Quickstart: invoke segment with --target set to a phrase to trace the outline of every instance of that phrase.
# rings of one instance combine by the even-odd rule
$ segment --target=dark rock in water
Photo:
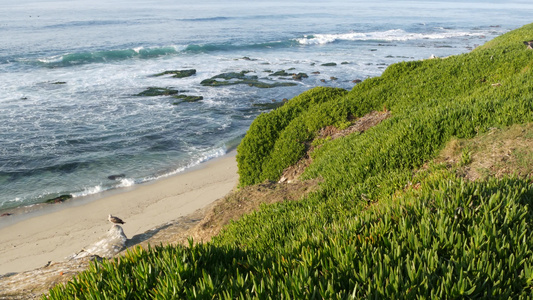
[[[246,84],[250,86],[261,88],[270,88],[282,86],[293,86],[297,84],[284,82],[267,83],[259,81],[257,76],[251,76],[245,75],[251,71],[242,71],[238,73],[235,72],[223,73],[204,80],[201,83],[201,85],[206,86],[210,86],[214,87],[219,86],[224,86],[242,84]]]
[[[312,72],[311,74],[316,75],[322,74],[318,71],[314,71],[316,72]]]
[[[174,70],[164,71],[164,72],[152,75],[152,77],[157,77],[166,75],[173,74],[172,78],[183,78],[192,76],[196,74],[196,69],[188,69],[184,70]]]
[[[333,62],[329,63],[325,63],[320,66],[337,66],[337,64]]]
[[[333,76],[332,77],[331,75],[330,80],[336,80],[339,78],[337,78]]]
[[[319,80],[324,83],[327,81],[324,79]]]
[[[246,56],[245,56],[241,58],[242,60],[249,61],[257,61],[257,59],[251,59],[250,57]]]
[[[183,100],[182,102],[196,102],[202,100],[203,100],[203,96],[199,96],[181,95],[176,95],[178,96],[173,96],[174,98]],[[179,104],[180,102],[174,102],[176,103],[172,103],[175,105]]]
[[[269,75],[272,76],[281,76],[286,77],[294,75],[292,74],[294,73],[289,73],[284,70],[280,70],[280,71],[275,72]]]
[[[359,79],[358,79],[356,79],[351,82],[353,83],[359,83],[363,81]]]
[[[247,76],[246,74],[251,71],[242,71],[238,73],[234,72],[222,73],[218,75],[212,77],[204,80],[200,83],[205,86],[221,86],[248,83],[248,81],[253,81],[259,78],[256,76]],[[222,80],[216,80],[220,78]]]
[[[44,203],[54,204],[56,203],[60,203],[70,199],[74,197],[71,195],[62,195],[48,200]]]
[[[284,70],[280,70],[282,71],[278,71],[271,74],[269,75],[272,76],[288,77],[290,76],[295,80],[300,80],[304,78],[308,78],[308,75],[305,73],[289,73]]]
[[[159,96],[174,95],[179,93],[180,91],[168,88],[153,87],[149,87],[144,91],[136,95],[137,96],[144,96],[146,97]]]
[[[118,174],[116,175],[111,175],[107,177],[110,180],[120,180],[125,178],[125,174]]]
[[[56,81],[58,82],[54,82],[51,84],[58,85],[63,85],[67,83],[62,81]]]
[[[305,73],[299,73],[297,74],[293,74],[292,77],[294,80],[302,80],[304,78],[308,78],[309,76]]]
[[[258,79],[258,77],[256,76],[247,76],[246,74],[250,73],[252,71],[248,71],[244,70],[238,73],[234,72],[232,72],[222,73],[218,75],[211,77],[214,79],[221,79],[225,80],[238,79]]]
[[[259,88],[271,88],[289,86],[294,86],[298,85],[296,83],[284,82],[267,83],[258,81],[249,83],[247,83],[251,86]]]
[[[211,78],[202,80],[200,84],[204,86],[223,86],[227,85],[238,84],[234,82],[223,81],[219,81],[215,79]]]
[[[341,65],[345,65],[350,64],[349,62],[345,61],[346,62],[341,62]]]

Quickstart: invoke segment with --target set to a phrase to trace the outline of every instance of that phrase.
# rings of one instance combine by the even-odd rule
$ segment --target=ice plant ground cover
[[[332,140],[325,140],[310,154],[313,161],[301,178],[322,178],[320,189],[297,201],[289,201],[266,205],[228,226],[210,243],[181,246],[160,246],[146,250],[136,247],[123,257],[95,264],[64,286],[50,290],[49,299],[77,298],[82,299],[128,298],[132,299],[235,298],[341,299],[358,298],[508,298],[527,299],[533,292],[533,244],[531,223],[533,198],[532,173],[488,177],[472,182],[445,164],[431,163],[449,142],[456,139],[467,140],[485,135],[495,128],[502,130],[514,125],[525,126],[533,121],[533,50],[528,50],[522,42],[533,39],[533,23],[500,36],[467,54],[443,58],[398,63],[388,67],[382,76],[365,80],[349,92],[332,88],[315,88],[292,99],[285,105],[256,119],[237,150],[241,187],[278,179],[283,170],[304,157],[317,132],[326,126],[347,127],[355,119],[373,111],[388,110],[392,116],[367,131]],[[464,151],[457,166],[461,167],[471,162],[469,151]]]

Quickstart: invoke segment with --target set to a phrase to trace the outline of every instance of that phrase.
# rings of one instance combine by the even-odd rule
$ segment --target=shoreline
[[[0,274],[16,273],[31,270],[45,265],[50,261],[61,261],[97,241],[106,234],[110,224],[107,220],[108,214],[118,215],[127,223],[123,225],[125,234],[129,238],[192,213],[223,197],[236,186],[238,178],[237,172],[236,151],[234,150],[225,155],[207,161],[180,173],[168,177],[122,189],[105,192],[97,197],[88,197],[51,205],[43,205],[43,208],[24,214],[9,216],[14,221],[10,224],[0,226]]]
[[[50,198],[43,202],[39,202],[20,206],[0,209],[0,229],[13,225],[23,220],[49,213],[69,207],[77,206],[86,204],[90,202],[121,193],[132,191],[141,186],[149,185],[157,182],[201,168],[205,164],[225,157],[235,152],[234,157],[236,154],[237,145],[226,148],[225,154],[213,156],[198,161],[198,163],[186,166],[177,170],[162,174],[141,182],[137,182],[133,184],[120,187],[114,187],[97,192],[79,196],[74,195],[78,193],[66,193],[57,197],[57,199],[64,196],[71,197],[65,200],[59,200],[54,203],[55,198]]]

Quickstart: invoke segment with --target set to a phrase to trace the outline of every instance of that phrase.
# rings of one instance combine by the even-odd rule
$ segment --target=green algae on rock
[[[147,97],[160,96],[175,95],[179,93],[179,92],[183,92],[185,91],[181,91],[170,88],[153,87],[149,87],[144,91],[140,93],[136,94],[136,96],[143,96]]]
[[[67,195],[63,195],[50,199],[46,201],[45,202],[45,203],[52,204],[60,203],[70,199],[74,197],[73,196],[69,194]]]
[[[253,75],[254,76],[245,75],[251,71],[242,71],[238,73],[234,72],[223,73],[204,80],[201,83],[201,85],[206,86],[213,86],[211,87],[220,86],[224,86],[242,84],[246,84],[250,86],[261,88],[271,88],[283,86],[293,86],[297,84],[293,83],[283,82],[268,83],[259,81],[257,76]]]
[[[203,96],[182,95],[177,95],[172,97],[182,100],[181,102],[176,102],[172,104],[175,105],[176,105],[183,102],[195,102],[203,100]]]
[[[251,86],[259,88],[271,88],[280,87],[291,86],[295,86],[298,84],[294,83],[288,82],[283,82],[267,83],[258,81],[256,82],[251,82],[247,84],[250,86]]]
[[[279,76],[286,77],[294,75],[292,74],[294,73],[289,73],[284,70],[279,70],[281,71],[277,71],[269,75],[272,76]]]
[[[302,80],[304,78],[308,78],[309,76],[305,73],[296,73],[298,74],[293,74],[292,77],[294,80]]]
[[[269,75],[272,76],[287,77],[291,77],[295,80],[300,80],[304,78],[308,78],[309,76],[305,73],[289,73],[284,70],[280,70]],[[292,67],[291,69],[293,69]]]
[[[158,77],[166,75],[173,74],[172,78],[183,78],[192,76],[196,74],[196,69],[188,69],[184,70],[172,70],[166,71],[156,74],[152,75],[152,77]]]

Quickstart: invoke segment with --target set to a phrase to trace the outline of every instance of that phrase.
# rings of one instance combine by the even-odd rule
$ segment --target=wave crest
[[[171,46],[169,47],[148,48],[140,47],[130,49],[97,51],[93,52],[72,53],[44,58],[40,58],[35,61],[29,61],[32,63],[46,67],[56,68],[57,67],[64,67],[94,63],[102,63],[125,60],[134,58],[145,59],[155,58],[167,55],[175,54],[179,52],[178,47]]]
[[[364,32],[353,32],[341,34],[323,34],[307,35],[302,38],[294,39],[299,43],[303,45],[320,45],[332,43],[339,41],[404,41],[411,40],[434,39],[442,39],[467,36],[481,36],[485,34],[481,33],[460,31],[453,31],[429,33],[412,33],[399,29],[393,29],[393,30],[370,32],[362,33]]]

